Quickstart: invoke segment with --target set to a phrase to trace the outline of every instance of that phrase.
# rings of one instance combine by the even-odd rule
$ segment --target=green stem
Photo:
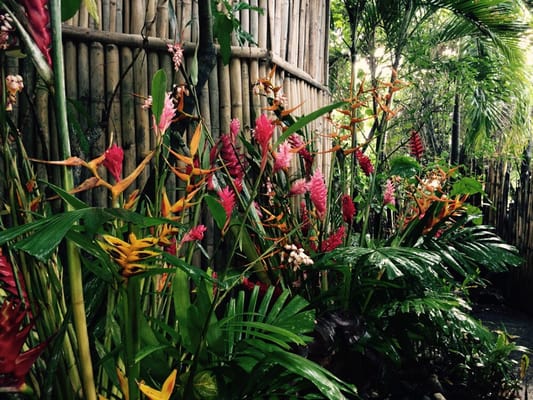
[[[66,244],[68,275],[70,285],[73,314],[73,320],[77,338],[79,358],[84,398],[88,400],[96,400],[96,393],[87,327],[80,256],[77,246],[69,239]],[[67,116],[65,82],[61,22],[61,0],[50,0],[48,5],[51,17],[52,45],[52,55],[55,77],[54,81],[56,114],[58,134],[61,156],[66,160],[70,155],[70,141]],[[74,188],[72,172],[63,167],[63,188],[67,191]]]
[[[140,373],[140,363],[136,362],[136,356],[140,348],[140,309],[139,292],[140,278],[136,277],[128,278],[126,285],[126,300],[124,303],[124,342],[125,354],[124,359],[128,384],[129,400],[138,400],[140,395],[137,383]]]

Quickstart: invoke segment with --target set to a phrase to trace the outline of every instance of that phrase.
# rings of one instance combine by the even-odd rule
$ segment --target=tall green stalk
[[[78,352],[84,396],[85,400],[97,400],[87,327],[80,256],[78,248],[72,241],[67,240],[66,245],[68,274],[70,286],[74,326],[78,344]],[[70,157],[70,142],[67,116],[64,66],[61,23],[61,0],[50,0],[48,5],[51,17],[52,45],[52,57],[54,68],[54,80],[56,116],[57,120],[58,140],[60,147],[60,153],[63,159]],[[74,187],[72,172],[63,166],[62,176],[63,188],[68,191]]]

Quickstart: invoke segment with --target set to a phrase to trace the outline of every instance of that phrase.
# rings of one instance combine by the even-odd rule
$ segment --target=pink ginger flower
[[[108,170],[115,180],[117,182],[121,181],[124,153],[123,149],[115,144],[113,144],[110,148],[105,151],[105,157],[103,163],[104,167]]]
[[[358,149],[357,149],[355,153],[355,155],[360,166],[364,173],[368,176],[374,172],[374,168],[370,159],[370,158],[363,153]]]
[[[350,195],[346,194],[344,194],[341,199],[342,210],[342,214],[344,222],[349,223],[351,223],[355,215],[356,211],[355,206],[352,199]]]
[[[345,230],[344,226],[340,226],[336,232],[332,234],[326,239],[322,241],[321,246],[321,251],[324,252],[329,252],[333,250],[339,246],[343,244],[343,241],[345,237]]]
[[[179,43],[176,43],[172,44],[167,44],[167,48],[169,53],[172,55],[172,59],[174,66],[175,71],[179,71],[179,69],[182,63],[184,53],[182,45]]]
[[[289,167],[293,156],[293,152],[291,150],[291,146],[288,142],[284,142],[278,147],[278,151],[275,155],[275,159],[273,171],[276,172],[280,170],[287,170]]]
[[[261,116],[256,119],[256,124],[254,133],[254,137],[261,149],[262,157],[261,165],[261,169],[264,169],[269,148],[269,144],[274,132],[275,126],[268,118],[265,114],[261,114]]]
[[[239,119],[235,118],[233,118],[230,123],[230,132],[233,136],[233,140],[235,140],[235,138],[238,134],[240,130],[240,123]]]
[[[324,180],[324,178],[320,170],[316,169],[310,180],[308,184],[308,189],[310,194],[310,198],[315,208],[318,218],[322,220],[325,218],[326,213],[327,193],[327,189]]]
[[[226,186],[218,192],[219,197],[219,201],[225,211],[226,215],[226,219],[229,220],[235,207],[236,203],[235,194],[229,186]]]
[[[307,192],[307,184],[304,178],[294,181],[290,189],[289,194],[292,195],[301,195]]]
[[[199,241],[203,240],[204,234],[207,230],[206,226],[202,225],[197,225],[199,226],[194,227],[184,235],[181,241],[182,244],[187,242],[194,241]]]
[[[389,204],[393,206],[395,205],[395,188],[393,182],[389,179],[386,180],[383,201],[383,205],[385,206]]]
[[[156,126],[155,129],[160,138],[167,130],[174,119],[175,113],[174,103],[171,96],[171,92],[168,92],[165,97],[163,109],[159,121]]]

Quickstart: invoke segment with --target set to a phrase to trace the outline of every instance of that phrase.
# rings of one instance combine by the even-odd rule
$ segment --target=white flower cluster
[[[285,252],[282,253],[282,261],[285,261],[286,254],[288,254],[287,263],[293,265],[293,270],[297,270],[301,265],[305,265],[305,266],[313,264],[313,260],[306,254],[303,248],[299,248],[292,244],[286,244],[284,247]]]

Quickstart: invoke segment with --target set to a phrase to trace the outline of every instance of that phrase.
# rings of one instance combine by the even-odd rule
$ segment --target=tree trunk
[[[451,138],[450,163],[452,165],[458,165],[460,161],[460,137],[461,125],[460,102],[460,94],[456,85],[456,91],[454,99],[454,105],[452,125]]]

